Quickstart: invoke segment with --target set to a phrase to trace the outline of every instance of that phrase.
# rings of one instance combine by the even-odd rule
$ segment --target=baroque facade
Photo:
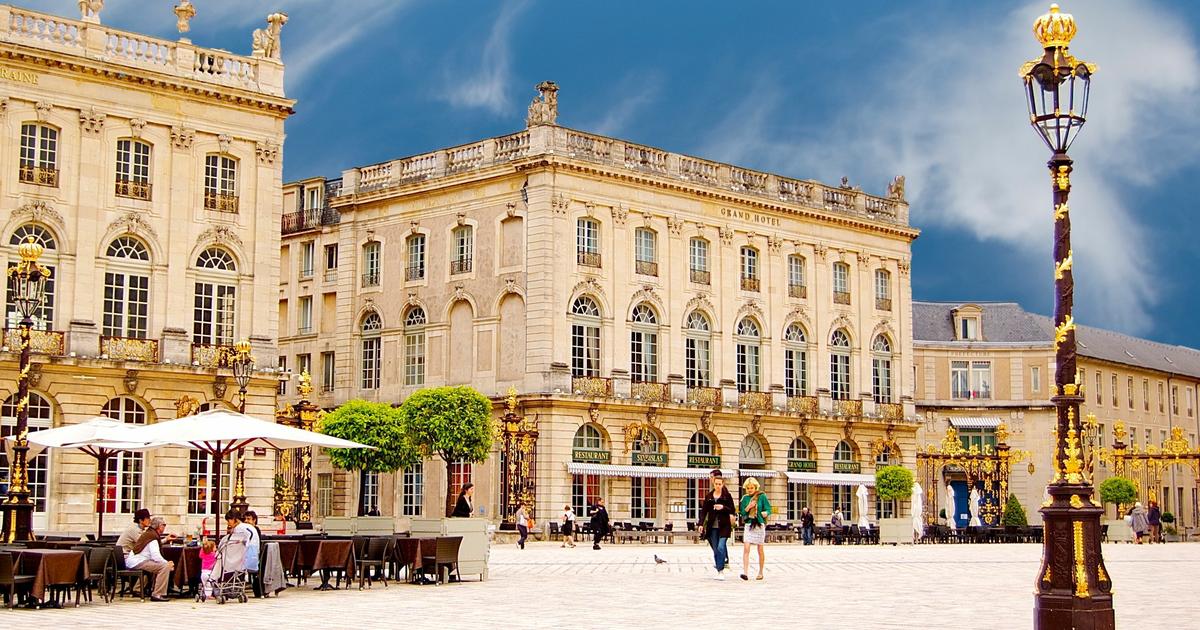
[[[140,425],[176,417],[177,404],[236,407],[238,388],[221,358],[237,339],[248,339],[261,367],[248,388],[247,412],[270,419],[275,408],[275,308],[282,174],[280,149],[293,102],[285,97],[277,31],[270,24],[255,40],[272,41],[274,49],[257,49],[250,58],[195,46],[188,40],[166,41],[101,25],[100,12],[86,8],[78,20],[0,5],[0,263],[15,264],[18,244],[32,237],[46,248],[40,262],[53,270],[45,304],[35,324],[30,430],[80,422],[98,414]],[[30,461],[37,532],[94,531],[97,508],[109,513],[110,529],[143,505],[192,531],[211,510],[207,504],[215,473],[209,460],[187,449],[169,448],[117,457],[107,468],[108,495],[96,497],[96,460],[77,452],[46,452]],[[4,436],[14,427],[18,356],[6,341],[0,352],[0,396]],[[248,454],[247,493],[253,507],[270,506],[273,457]],[[5,336],[15,335],[16,318],[10,296],[6,298]],[[8,477],[8,460],[0,458],[0,481]],[[186,30],[186,15],[179,15],[181,32]]]
[[[793,521],[803,504],[827,519],[835,503],[857,516],[852,494],[858,483],[872,485],[877,460],[915,465],[909,263],[911,242],[919,233],[909,225],[902,177],[892,183],[886,196],[870,195],[844,181],[840,186],[782,177],[558,126],[555,84],[541,83],[525,129],[514,134],[345,171],[334,181],[317,178],[285,184],[279,308],[280,365],[293,372],[309,371],[325,409],[356,398],[397,403],[421,387],[467,384],[494,398],[498,417],[506,390],[515,389],[518,413],[537,424],[536,515],[545,520],[572,504],[577,512],[602,495],[616,519],[681,523],[693,517],[711,467],[763,477],[764,485]],[[500,452],[487,462],[456,466],[450,481],[437,462],[389,475],[369,475],[362,485],[365,506],[398,518],[438,512],[446,489],[474,481],[483,517],[502,520]],[[346,514],[358,505],[359,482],[319,458],[314,469],[315,517]]]
[[[1051,402],[1054,368],[1053,324],[1049,318],[1027,312],[1014,303],[915,303],[913,309],[917,412],[922,418],[917,440],[922,446],[938,444],[952,427],[965,445],[996,446],[998,425],[1004,424],[1012,448],[1028,451],[1031,456],[1013,469],[1010,489],[1021,502],[1031,523],[1039,523],[1043,491],[1053,474],[1055,408]],[[1195,401],[1200,382],[1200,350],[1158,343],[1092,327],[1078,326],[1079,370],[1085,398],[1080,414],[1095,416],[1095,428],[1083,437],[1087,449],[1111,448],[1116,424],[1121,422],[1130,435],[1124,442],[1143,451],[1161,448],[1176,429],[1194,450],[1200,427]],[[1142,484],[1140,500],[1157,499],[1164,512],[1174,512],[1180,527],[1197,525],[1198,478],[1188,466],[1172,466],[1154,484]],[[951,472],[937,487],[938,492],[951,482],[961,505],[958,525],[964,525],[966,487],[962,476]],[[1111,473],[1105,463],[1097,461],[1094,480],[1097,485]],[[1116,516],[1112,506],[1106,506],[1110,517]],[[931,499],[931,505],[942,507],[943,502]]]

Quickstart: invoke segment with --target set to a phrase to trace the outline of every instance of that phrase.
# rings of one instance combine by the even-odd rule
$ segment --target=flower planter
[[[879,520],[879,540],[880,544],[910,544],[914,542],[914,531],[911,518],[883,518]]]

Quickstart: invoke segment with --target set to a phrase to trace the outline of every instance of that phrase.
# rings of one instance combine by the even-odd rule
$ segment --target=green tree
[[[879,499],[886,501],[892,501],[905,500],[911,497],[914,481],[914,476],[911,470],[901,466],[883,466],[876,470],[875,477],[876,492]]]
[[[1107,479],[1099,485],[1100,499],[1105,503],[1114,503],[1117,507],[1118,515],[1120,515],[1122,506],[1135,502],[1137,498],[1137,489],[1133,481],[1125,477],[1115,476]]]
[[[366,514],[373,506],[365,505],[365,472],[390,473],[420,462],[420,454],[409,439],[401,422],[398,410],[387,404],[357,400],[350,400],[324,416],[316,427],[320,433],[374,447],[374,449],[327,449],[332,464],[339,469],[358,471],[360,485],[358,515]]]
[[[446,464],[446,480],[450,479],[454,462],[481,462],[487,458],[493,445],[496,430],[492,415],[492,402],[485,396],[468,386],[425,388],[410,396],[399,408],[401,422],[409,439],[424,457],[440,456]],[[453,510],[457,490],[447,481],[446,516],[450,515]]]
[[[1024,509],[1015,494],[1010,494],[1003,513],[1001,521],[1001,525],[1024,526],[1028,525],[1027,517]]]

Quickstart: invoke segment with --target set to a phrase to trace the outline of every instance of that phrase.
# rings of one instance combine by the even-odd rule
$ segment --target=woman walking
[[[1161,534],[1162,532],[1162,523],[1161,519],[1162,515],[1160,508],[1155,500],[1150,500],[1148,503],[1147,518],[1149,534],[1149,543],[1151,544],[1163,542]]]
[[[591,516],[590,521],[590,526],[593,533],[593,550],[601,550],[600,542],[608,533],[610,521],[609,516],[605,507],[603,498],[598,497],[589,512]]]
[[[530,519],[527,511],[525,505],[522,503],[518,505],[518,509],[515,515],[516,526],[520,534],[518,545],[520,549],[524,549],[529,533]]]
[[[571,546],[573,549],[576,545],[574,541],[575,519],[575,515],[570,505],[566,505],[563,509],[563,513],[560,518],[561,526],[561,531],[563,538],[563,543],[561,547]]]
[[[736,508],[730,492],[726,487],[721,471],[717,469],[710,473],[711,490],[705,495],[701,507],[698,527],[703,538],[708,541],[713,553],[715,570],[714,580],[725,580],[724,572],[729,562],[727,544],[732,534],[732,520],[735,515]]]
[[[1141,502],[1136,502],[1134,507],[1131,512],[1131,518],[1130,525],[1135,535],[1137,544],[1142,544],[1143,540],[1149,528],[1148,518],[1145,510]]]
[[[743,537],[743,572],[740,576],[742,580],[748,580],[751,545],[757,546],[758,555],[758,572],[756,580],[764,580],[763,569],[765,562],[765,552],[764,548],[766,535],[765,525],[771,510],[771,506],[765,494],[761,492],[759,482],[752,477],[745,480],[743,487],[744,492],[740,504],[739,513],[745,523]]]

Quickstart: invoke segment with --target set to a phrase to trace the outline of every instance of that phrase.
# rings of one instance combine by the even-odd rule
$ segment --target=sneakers
[[[724,581],[726,578],[723,572],[719,571],[715,571],[714,576],[713,574],[713,579],[719,581]]]
[[[593,550],[599,550],[602,548],[597,544],[593,545]]]

